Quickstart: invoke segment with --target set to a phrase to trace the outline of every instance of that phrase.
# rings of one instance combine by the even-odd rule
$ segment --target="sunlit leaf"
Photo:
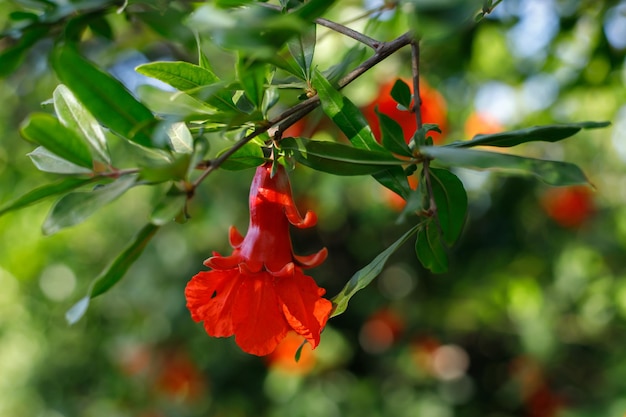
[[[85,138],[93,150],[97,158],[104,162],[110,164],[111,162],[104,133],[98,122],[76,98],[72,92],[65,85],[59,85],[55,90],[53,94],[54,108],[62,124]]]
[[[445,273],[448,269],[448,257],[442,241],[442,237],[438,226],[432,218],[420,225],[415,246],[417,256],[424,267],[435,273]]]
[[[376,141],[371,129],[361,111],[355,105],[332,86],[320,72],[316,70],[313,77],[312,83],[320,98],[322,109],[342,131],[356,148],[367,149],[378,149],[382,148]]]
[[[47,149],[41,146],[40,146],[28,154],[27,155],[33,163],[40,171],[53,173],[77,175],[84,174],[88,174],[92,173],[92,170],[75,164],[53,153]]]
[[[69,178],[59,182],[50,184],[49,184],[36,188],[12,201],[0,208],[0,215],[37,203],[49,197],[60,195],[66,193],[96,180],[93,178]]]
[[[88,147],[81,137],[74,131],[61,124],[59,120],[50,114],[42,113],[33,113],[24,121],[21,127],[21,132],[24,137],[29,140],[43,146],[58,156],[80,166],[91,169],[93,165],[91,154]]]
[[[573,164],[565,162],[535,159],[500,153],[447,147],[423,147],[419,150],[426,156],[433,158],[445,165],[475,169],[488,169],[514,175],[533,175],[548,184],[561,186],[566,185],[589,184],[588,179],[579,167]]]
[[[81,56],[73,46],[60,46],[55,49],[52,56],[52,61],[55,71],[62,82],[67,86],[94,117],[113,131],[138,144],[149,147],[156,146],[152,143],[151,136],[156,120],[150,110],[132,96],[121,83]]]
[[[437,217],[443,233],[443,237],[447,245],[452,245],[458,238],[463,228],[465,221],[467,211],[468,203],[467,195],[463,184],[458,177],[448,170],[429,167],[429,174],[434,198],[436,205]]]
[[[140,65],[136,68],[136,72],[161,81],[181,91],[186,91],[195,90],[201,87],[213,84],[221,81],[210,69],[190,63],[182,61],[157,61]]]
[[[135,236],[133,240],[124,250],[92,283],[88,292],[87,296],[78,301],[73,307],[68,310],[65,317],[70,325],[75,323],[84,315],[88,308],[91,299],[106,292],[121,280],[127,271],[138,258],[160,227],[153,224],[148,224]]]
[[[396,241],[372,260],[369,264],[355,273],[346,284],[339,294],[331,299],[335,307],[331,315],[333,317],[340,315],[346,310],[349,301],[356,293],[364,288],[372,282],[382,271],[389,257],[417,231],[417,226],[408,231]]]
[[[171,124],[168,130],[168,135],[170,139],[171,145],[173,150],[178,153],[192,153],[194,144],[193,143],[193,138],[186,124],[181,122]]]
[[[288,150],[298,162],[317,170],[338,175],[365,175],[377,173],[395,165],[401,165],[407,162],[398,159],[389,153],[356,148],[333,142],[308,140],[303,138],[284,138],[281,143],[281,149]]]
[[[445,146],[463,148],[478,146],[512,147],[523,143],[535,141],[556,142],[565,139],[574,135],[583,129],[589,129],[602,128],[610,125],[610,122],[599,122],[590,121],[586,122],[552,125],[538,126],[517,130],[492,134],[480,134],[468,141],[461,141],[452,143]]]
[[[136,184],[136,176],[132,175],[128,175],[118,179],[110,184],[98,186],[93,191],[80,191],[69,193],[57,201],[51,210],[42,227],[44,234],[49,235],[53,234],[63,229],[77,224],[83,221],[105,205],[111,202],[119,197]]]

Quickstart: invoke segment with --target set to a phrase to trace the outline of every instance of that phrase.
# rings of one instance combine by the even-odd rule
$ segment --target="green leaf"
[[[139,73],[157,79],[177,89],[190,95],[196,99],[202,100],[214,108],[228,113],[239,112],[237,107],[232,100],[232,93],[228,88],[227,83],[223,82],[214,74],[210,68],[204,67],[181,61],[172,62],[166,61],[159,61],[140,65],[135,69]]]
[[[353,145],[357,148],[364,149],[374,149],[378,150],[382,148],[376,141],[374,136],[365,118],[361,112],[356,106],[333,87],[319,71],[315,70],[313,76],[312,83],[320,98],[322,109],[333,121],[348,138]]]
[[[497,171],[513,175],[534,175],[547,184],[560,186],[569,185],[588,184],[589,182],[585,175],[579,167],[573,164],[564,162],[535,159],[500,153],[475,150],[454,148],[443,146],[439,147],[421,147],[419,152],[428,157],[433,158],[445,165],[481,170],[486,169]]]
[[[397,154],[411,157],[413,153],[405,141],[404,137],[404,133],[401,126],[394,120],[388,116],[379,112],[376,108],[376,113],[379,119],[382,135],[382,142],[384,147],[390,151]]]
[[[244,56],[240,55],[237,65],[237,75],[246,96],[256,109],[260,109],[262,104],[266,88],[268,71],[267,65],[258,61],[252,60]]]
[[[371,283],[381,272],[390,256],[416,232],[418,227],[416,226],[408,231],[386,249],[377,256],[366,266],[355,273],[346,284],[339,294],[331,299],[335,307],[331,314],[331,318],[337,316],[343,313],[347,308],[349,300],[358,292]]]
[[[12,211],[37,203],[46,198],[66,193],[87,184],[95,181],[97,179],[91,178],[69,178],[62,181],[39,187],[19,197],[0,208],[0,216]]]
[[[176,186],[172,186],[168,192],[154,209],[150,217],[151,223],[160,226],[164,225],[176,219],[184,216],[183,212],[187,201],[187,195],[179,190]]]
[[[319,71],[314,71],[313,78],[313,85],[319,95],[323,111],[327,114],[349,139],[355,148],[379,151],[385,150],[382,146],[377,143],[372,132],[363,115],[357,107],[333,87],[324,77]],[[400,167],[393,167],[373,175],[377,181],[406,199],[411,191],[407,181],[406,176]]]
[[[213,84],[218,83],[220,80],[210,69],[186,62],[180,61],[171,62],[167,61],[158,61],[139,65],[136,69],[137,72],[144,75],[161,81],[183,92],[189,91]]]
[[[174,158],[166,161],[151,161],[147,160],[143,165],[145,165],[140,172],[140,177],[141,179],[149,182],[156,183],[174,180],[182,180],[186,179],[189,169],[189,165],[192,158],[192,155],[188,153],[174,155]]]
[[[178,153],[192,153],[194,145],[192,136],[187,126],[184,122],[178,122],[170,125],[167,132],[170,140],[171,146],[174,151]]]
[[[463,228],[467,212],[468,202],[467,195],[463,184],[458,177],[448,170],[429,167],[429,172],[434,200],[436,204],[437,216],[443,235],[444,240],[447,245],[452,245],[458,238]]]
[[[281,149],[289,150],[298,162],[317,170],[338,175],[362,175],[373,174],[387,169],[391,166],[403,164],[407,162],[399,159],[390,153],[356,148],[333,142],[311,140],[303,138],[289,138],[281,140]]]
[[[415,248],[417,256],[424,267],[435,273],[445,273],[448,269],[448,259],[445,248],[441,239],[441,233],[435,221],[432,218],[421,224],[418,233]]]
[[[62,124],[75,132],[85,138],[93,150],[98,159],[108,164],[111,164],[110,156],[107,147],[106,139],[103,130],[97,121],[84,107],[76,98],[72,92],[64,85],[60,85],[54,90],[53,97],[55,111]]]
[[[6,77],[18,68],[21,64],[30,48],[38,41],[48,34],[49,27],[41,26],[34,26],[28,30],[24,31],[18,42],[14,45],[7,48],[0,52],[0,77]]]
[[[391,95],[393,99],[406,109],[411,109],[412,96],[410,87],[401,79],[397,79],[394,84],[391,90]]]
[[[199,120],[203,121],[209,116],[215,114],[215,108],[189,95],[178,92],[169,92],[150,85],[143,85],[138,88],[138,95],[143,101],[147,103],[154,112],[160,115],[169,116],[174,116],[188,120]]]
[[[589,129],[602,128],[610,125],[610,122],[600,122],[588,121],[586,122],[538,126],[517,130],[486,135],[482,134],[476,135],[472,140],[455,142],[445,146],[463,148],[478,146],[512,147],[523,143],[535,141],[556,142],[572,136],[583,129]]]
[[[239,149],[225,161],[221,166],[224,169],[233,171],[246,169],[256,167],[264,163],[265,161],[263,151],[259,145],[251,142],[248,142]],[[228,148],[218,153],[218,157],[228,150]]]
[[[60,46],[55,49],[52,55],[52,64],[59,78],[74,94],[87,109],[94,116],[103,124],[120,135],[138,144],[148,147],[155,147],[151,139],[152,129],[157,122],[150,110],[132,96],[121,83],[106,73],[102,71],[89,61],[81,56],[73,46]]]
[[[110,184],[98,186],[93,191],[79,191],[68,194],[64,196],[56,202],[43,224],[43,233],[47,235],[53,234],[67,227],[75,225],[83,221],[94,213],[104,205],[111,202],[119,197],[136,184],[136,175],[129,175],[120,178]]]
[[[296,36],[288,42],[288,48],[291,55],[292,56],[302,72],[302,75],[305,80],[310,80],[312,75],[312,63],[316,41],[316,29],[315,25],[311,25],[304,33]]]
[[[61,124],[60,121],[51,115],[44,113],[33,113],[24,121],[21,127],[21,132],[24,137],[29,140],[43,146],[58,156],[80,166],[93,169],[93,162],[89,149],[82,139],[77,133]]]
[[[53,153],[47,149],[41,146],[40,146],[28,154],[27,155],[33,163],[40,171],[54,173],[79,175],[90,174],[94,171],[75,164]]]
[[[120,281],[132,264],[136,261],[159,228],[159,226],[152,224],[148,224],[138,233],[130,244],[124,250],[92,283],[87,295],[80,300],[71,308],[66,313],[66,319],[70,325],[76,323],[84,314],[89,306],[90,300],[104,293]]]

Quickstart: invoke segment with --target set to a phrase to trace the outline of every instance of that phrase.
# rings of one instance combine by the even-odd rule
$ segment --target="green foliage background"
[[[495,7],[493,14],[475,25],[459,26],[455,13],[423,12],[416,24],[423,33],[421,75],[447,99],[450,141],[464,139],[464,123],[488,91],[504,93],[486,97],[501,107],[513,107],[501,121],[507,129],[588,120],[611,120],[610,128],[583,131],[565,142],[525,144],[512,153],[573,162],[582,167],[595,188],[596,212],[578,228],[562,228],[545,214],[540,201],[552,188],[534,180],[458,171],[469,192],[469,218],[458,244],[451,250],[449,272],[436,276],[419,265],[412,244],[406,244],[392,257],[379,278],[353,298],[345,314],[331,320],[318,349],[316,367],[306,375],[287,373],[239,350],[232,339],[210,339],[189,317],[182,290],[212,251],[228,252],[227,231],[231,223],[245,231],[248,189],[253,170],[214,172],[199,188],[189,207],[191,218],[186,224],[166,223],[122,281],[107,294],[94,300],[84,318],[70,328],[63,314],[88,291],[90,283],[144,225],[167,187],[136,187],[80,225],[44,237],[40,229],[52,204],[48,201],[0,216],[0,415],[7,416],[398,416],[521,416],[622,417],[626,411],[626,219],[624,179],[626,154],[626,46],[610,38],[610,18],[625,21],[626,3],[617,1],[503,1]],[[311,273],[331,297],[339,292],[350,277],[404,233],[379,184],[370,177],[340,177],[299,166],[291,175],[294,192],[303,206],[317,211],[319,222],[315,232],[294,233],[294,245],[302,254],[327,245],[330,259]],[[105,18],[113,32],[109,39],[97,21],[82,39],[89,58],[132,83],[146,82],[128,75],[141,62],[169,59],[197,62],[195,38],[184,22],[192,7],[187,1],[128,3],[131,16],[109,12]],[[26,155],[36,147],[21,138],[18,126],[31,112],[46,108],[58,81],[47,63],[52,40],[37,41],[15,72],[8,70],[0,86],[0,206],[57,177],[36,170]],[[376,96],[379,80],[410,76],[409,53],[404,49],[356,80],[342,92],[359,106]],[[333,32],[322,32],[313,61],[325,70],[355,43]],[[377,345],[367,327],[371,317],[383,309],[392,311],[403,323],[390,345]],[[361,19],[353,25],[376,39],[388,40],[402,34],[401,12],[387,21]],[[323,17],[342,22],[363,14],[365,6],[357,0],[337,2]],[[233,72],[233,56],[205,41],[201,46],[218,74]],[[455,355],[446,362],[456,374],[429,371],[429,353],[442,345]],[[1,1],[0,26],[9,27],[16,22],[12,13],[41,2]],[[234,138],[211,134],[211,155],[232,144]],[[163,373],[183,380],[181,391],[164,388]],[[67,7],[121,7],[121,3],[69,2]],[[113,139],[112,153],[122,159],[129,149]],[[540,22],[548,16],[555,18],[539,32],[529,22]],[[283,97],[280,106],[294,105],[298,92]],[[464,354],[470,359],[467,369],[453,361]],[[321,139],[337,133],[320,132]]]

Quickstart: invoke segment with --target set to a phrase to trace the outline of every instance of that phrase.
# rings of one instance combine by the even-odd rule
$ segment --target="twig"
[[[419,83],[420,73],[420,48],[418,39],[411,42],[412,62],[413,88],[414,94],[413,106],[412,110],[415,114],[417,129],[421,128],[423,123],[422,119],[421,110],[421,99]]]
[[[192,190],[198,187],[201,182],[212,172],[216,169],[238,150],[251,140],[261,134],[266,132],[275,125],[279,125],[279,130],[282,131],[310,112],[320,104],[320,97],[316,95],[287,110],[258,128],[238,141],[229,149],[217,158],[207,162],[207,166],[196,180],[192,183]],[[411,43],[413,39],[411,34],[408,32],[391,41],[381,43],[377,49],[374,55],[365,61],[341,79],[338,83],[338,88],[341,89],[353,81],[365,72],[373,67],[401,48]]]
[[[324,26],[334,31],[342,34],[360,42],[375,50],[380,46],[381,42],[366,35],[361,33],[341,24],[334,22],[324,18],[319,18],[314,21],[319,25]]]

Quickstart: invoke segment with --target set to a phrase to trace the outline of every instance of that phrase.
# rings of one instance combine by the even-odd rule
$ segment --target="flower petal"
[[[238,269],[205,271],[196,274],[187,285],[185,291],[187,306],[191,313],[193,320],[197,322],[204,321],[205,332],[214,337],[228,337],[234,334],[234,330],[232,317],[234,301],[237,297],[238,290],[242,282]]]
[[[332,303],[328,300],[321,297],[326,291],[319,287],[311,277],[304,274],[300,268],[294,268],[292,276],[285,276],[277,277],[276,288],[276,292],[280,298],[283,308],[283,312],[290,326],[299,334],[306,338],[314,349],[319,343],[320,334],[328,319],[332,308]]]
[[[262,356],[271,353],[285,336],[290,328],[279,305],[279,300],[273,284],[274,279],[268,272],[251,273],[246,270],[246,265],[241,265],[243,279],[233,306],[233,322],[236,340],[241,349],[251,354]]]
[[[328,252],[326,248],[322,248],[321,250],[313,254],[305,256],[293,255],[295,261],[298,265],[304,268],[311,268],[316,267],[322,264],[325,260],[327,258]]]

